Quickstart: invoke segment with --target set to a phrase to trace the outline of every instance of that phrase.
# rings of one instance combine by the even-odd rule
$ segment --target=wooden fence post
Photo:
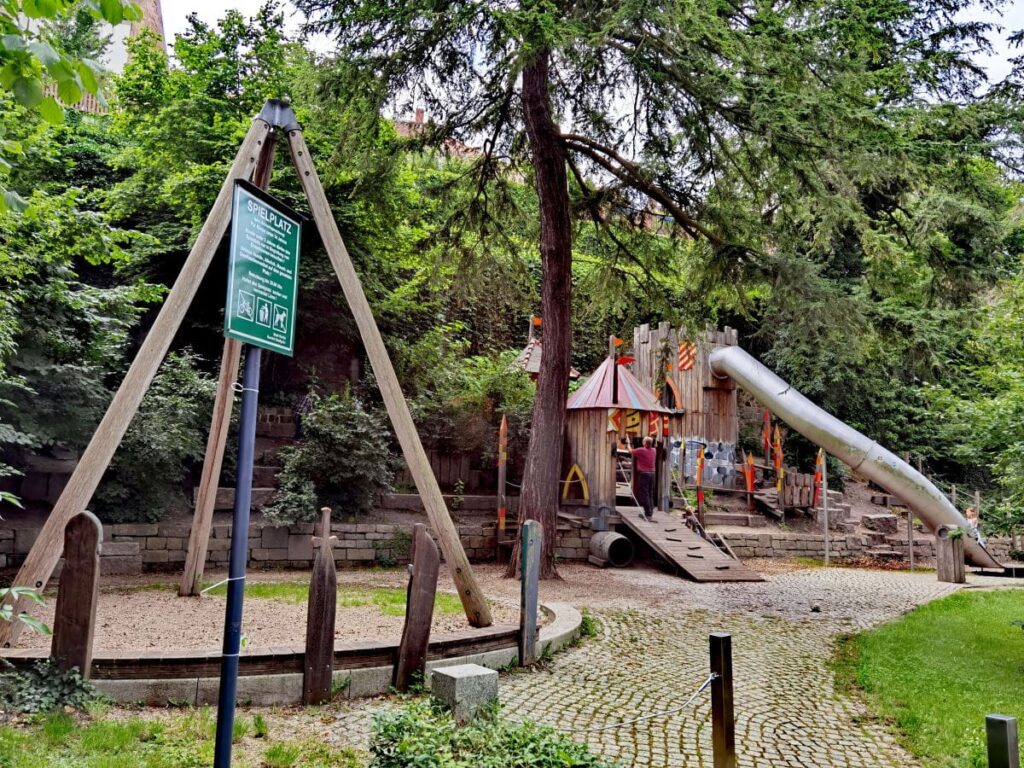
[[[540,561],[542,532],[541,524],[534,520],[527,520],[521,527],[521,595],[519,649],[519,659],[520,667],[535,663],[538,659],[537,644],[538,635],[537,624]]]
[[[966,583],[963,531],[955,526],[941,526],[936,533],[936,560],[938,581],[948,583]],[[959,535],[953,533],[959,531]]]
[[[56,605],[51,650],[51,655],[61,669],[78,668],[84,678],[90,678],[100,564],[100,553],[102,538],[102,524],[92,513],[86,511],[73,516],[64,529],[64,566],[61,574]]]
[[[334,654],[334,643],[337,589],[336,567],[333,556],[333,544],[337,538],[330,535],[330,508],[321,509],[322,518],[318,528],[319,536],[313,537],[313,545],[316,549],[308,597],[306,642],[304,661],[303,690],[303,704],[311,705],[326,703],[331,700]]]
[[[989,768],[1020,768],[1020,759],[1017,723],[1016,718],[1002,715],[986,715],[987,752]]]
[[[437,546],[424,524],[415,524],[413,535],[412,562],[410,569],[405,620],[393,680],[394,687],[401,692],[405,692],[413,682],[417,672],[425,680],[426,663],[435,599],[440,560]]]
[[[731,638],[731,634],[715,632],[710,635],[710,660],[711,672],[717,676],[711,683],[713,764],[714,768],[736,768],[735,731],[733,700],[733,680]]]

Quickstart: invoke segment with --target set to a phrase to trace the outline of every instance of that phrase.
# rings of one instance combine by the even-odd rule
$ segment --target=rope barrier
[[[221,581],[211,585],[201,590],[200,594],[204,594],[210,591],[226,584],[230,582],[235,581],[245,580],[245,576],[235,576],[226,578]]]

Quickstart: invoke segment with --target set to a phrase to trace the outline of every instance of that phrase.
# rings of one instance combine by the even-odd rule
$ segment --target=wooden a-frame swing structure
[[[211,210],[173,286],[112,401],[12,584],[42,590],[61,558],[64,528],[74,516],[85,510],[152,381],[230,225],[233,188],[236,180],[251,180],[264,189],[269,183],[278,131],[287,139],[292,161],[322,241],[351,310],[402,451],[440,545],[470,624],[481,628],[492,624],[489,606],[478,585],[423,448],[389,356],[358,277],[341,236],[294,113],[288,103],[271,98],[254,119]],[[215,405],[180,594],[194,594],[202,574],[213,515],[214,500],[231,415],[233,391],[238,372],[241,342],[226,338]],[[0,622],[0,644],[10,648],[20,632],[20,622]],[[26,609],[26,598],[21,598],[14,612]]]

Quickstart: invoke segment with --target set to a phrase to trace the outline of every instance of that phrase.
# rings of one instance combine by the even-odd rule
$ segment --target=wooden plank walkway
[[[640,519],[641,509],[637,507],[617,506],[617,511],[625,525],[667,562],[680,570],[688,577],[698,582],[764,581],[759,575],[730,557],[689,529],[683,523],[666,513],[655,510],[652,522]]]

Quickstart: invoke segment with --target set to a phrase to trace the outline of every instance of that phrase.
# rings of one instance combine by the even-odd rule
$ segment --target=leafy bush
[[[469,765],[484,766],[515,766],[523,768],[612,768],[613,764],[602,761],[590,753],[586,746],[575,742],[549,728],[531,723],[515,723],[502,718],[496,708],[482,714],[465,727],[457,728],[451,715],[441,706],[427,700],[417,700],[396,711],[385,712],[375,716],[370,747],[372,768],[405,768],[416,765],[446,768]]]
[[[50,659],[38,661],[26,668],[9,670],[0,674],[0,707],[3,711],[30,714],[47,712],[67,706],[81,709],[103,697],[76,669],[62,670]]]
[[[93,500],[93,508],[104,522],[131,522],[154,521],[177,502],[184,503],[183,485],[189,464],[203,460],[206,438],[216,390],[216,380],[198,368],[199,359],[188,351],[169,354],[145,397]]]
[[[395,469],[394,459],[388,447],[389,421],[385,415],[367,410],[349,391],[324,398],[314,397],[311,411],[302,420],[304,438],[299,444],[285,448],[280,453],[284,463],[278,479],[278,490],[273,503],[263,511],[274,522],[289,523],[318,519],[321,506],[329,506],[341,514],[364,513],[370,510],[377,494],[388,489]]]

